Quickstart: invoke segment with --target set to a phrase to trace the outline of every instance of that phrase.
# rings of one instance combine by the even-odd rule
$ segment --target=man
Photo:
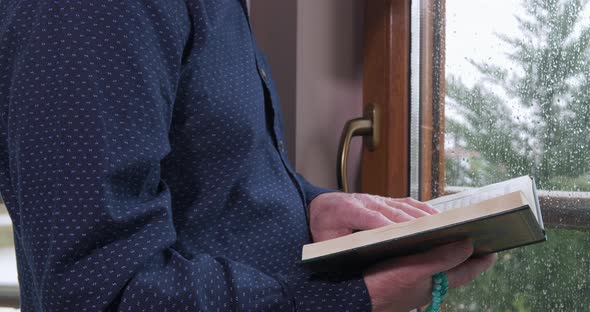
[[[494,256],[468,260],[473,250],[469,242],[462,242],[410,257],[397,258],[361,273],[327,279],[313,275],[297,264],[303,244],[436,213],[430,206],[408,199],[398,200],[366,195],[349,195],[316,188],[297,175],[286,160],[276,92],[267,63],[255,45],[249,27],[244,1],[237,0],[118,0],[0,1],[0,114],[2,122],[0,157],[0,190],[13,220],[23,311],[371,311],[402,311],[429,302],[433,273],[447,272],[452,287],[464,284],[491,265]]]

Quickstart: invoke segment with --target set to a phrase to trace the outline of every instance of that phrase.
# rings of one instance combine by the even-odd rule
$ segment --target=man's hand
[[[399,223],[439,212],[429,205],[411,198],[395,199],[366,194],[330,193],[324,193],[315,198],[311,203],[309,209],[310,227],[314,243],[350,234],[355,230],[366,230],[376,228],[394,223]]]
[[[472,241],[463,241],[439,247],[426,252],[409,256],[394,258],[370,268],[365,273],[364,278],[371,300],[374,312],[395,311],[407,311],[426,304],[431,300],[432,282],[432,275],[439,272],[446,272],[450,283],[450,288],[456,288],[469,282],[493,265],[496,260],[496,254],[471,259],[473,251]],[[317,242],[350,234],[355,230],[367,230],[391,224],[409,221],[420,217],[438,213],[438,211],[429,205],[410,198],[394,199],[365,194],[326,193],[317,197],[311,202],[309,214],[311,231],[314,242]]]
[[[468,283],[495,263],[497,256],[493,254],[482,257],[470,258],[473,252],[473,246],[471,241],[463,241],[438,247],[426,252],[404,257],[395,258],[372,267],[365,274],[364,279],[372,302],[373,312],[391,312],[395,311],[406,312],[412,309],[428,304],[432,298],[432,275],[439,272],[446,272],[450,288],[455,288]]]

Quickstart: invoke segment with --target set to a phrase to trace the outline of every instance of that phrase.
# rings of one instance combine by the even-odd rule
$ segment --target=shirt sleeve
[[[183,49],[190,32],[184,1],[86,1],[53,1],[19,2],[14,9],[23,21],[34,19],[27,30],[14,22],[10,35],[18,43],[10,68],[9,100],[2,109],[8,112],[7,138],[11,183],[15,196],[7,204],[14,222],[16,243],[26,259],[18,259],[21,273],[22,310],[64,311],[107,310],[132,311],[309,311],[365,311],[370,309],[366,288],[360,277],[327,281],[306,273],[295,276],[270,276],[248,265],[209,254],[184,254],[174,248],[177,237],[172,217],[170,191],[160,176],[160,162],[170,151],[168,132],[172,107],[182,65]]]
[[[342,191],[328,188],[319,187],[311,183],[304,177],[300,174],[297,174],[297,178],[303,190],[306,201],[307,206],[318,196],[325,193],[336,192],[340,192]]]

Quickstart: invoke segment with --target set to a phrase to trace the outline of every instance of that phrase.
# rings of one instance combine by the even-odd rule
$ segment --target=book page
[[[536,217],[537,217],[537,211],[532,188],[532,179],[528,176],[523,176],[521,177],[498,183],[489,185],[481,188],[467,190],[459,193],[440,197],[427,202],[439,211],[445,211],[468,206],[493,198],[517,191],[521,191],[522,192]]]

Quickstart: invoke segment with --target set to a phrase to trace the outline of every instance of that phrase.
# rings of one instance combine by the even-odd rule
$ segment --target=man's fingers
[[[403,202],[409,205],[419,209],[430,214],[436,214],[440,212],[429,204],[414,199],[410,197],[406,197],[408,198],[398,199],[392,199],[390,200],[401,202]]]
[[[390,220],[396,223],[401,223],[413,220],[416,218],[412,216],[401,210],[396,209],[386,205],[383,205],[378,207],[374,208],[375,209]]]
[[[473,246],[471,240],[462,241],[441,246],[435,248],[425,252],[409,256],[398,258],[393,261],[393,266],[408,270],[408,274],[415,274],[416,278],[421,278],[428,277],[436,273],[448,271],[456,267],[467,260],[473,253]]]
[[[376,228],[392,224],[393,222],[382,214],[382,213],[362,207],[357,207],[356,209],[350,210],[349,215],[344,216],[344,219],[350,229],[359,230],[367,230]]]
[[[369,209],[377,211],[382,214],[390,220],[395,222],[400,223],[412,220],[423,215],[418,215],[415,213],[409,213],[405,210],[411,210],[409,209],[402,209],[399,207],[395,207],[388,205],[386,201],[378,197],[370,198],[370,202],[365,206]]]
[[[415,218],[418,218],[430,215],[432,214],[421,209],[415,207],[411,205],[404,202],[392,200],[385,200],[386,204],[394,209],[398,209]]]
[[[474,279],[480,274],[490,268],[495,262],[497,258],[497,254],[485,255],[487,256],[471,258],[460,265],[448,271],[447,274],[448,279],[450,288],[455,288],[466,284],[470,282]]]

